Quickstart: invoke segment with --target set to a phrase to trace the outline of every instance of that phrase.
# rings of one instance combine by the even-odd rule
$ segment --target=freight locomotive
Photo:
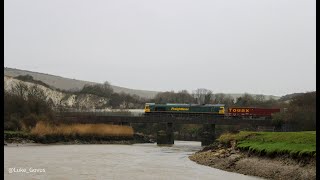
[[[258,118],[271,119],[272,114],[280,112],[280,108],[269,108],[247,107],[227,107],[223,104],[206,104],[202,105],[196,104],[166,104],[146,103],[144,111],[146,116],[157,115],[183,116],[217,116],[229,118]]]

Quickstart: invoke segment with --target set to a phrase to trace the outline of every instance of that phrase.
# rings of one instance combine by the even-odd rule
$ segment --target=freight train
[[[146,103],[144,111],[146,116],[157,115],[183,116],[217,116],[229,118],[258,118],[271,119],[272,114],[280,112],[280,108],[269,108],[247,107],[227,107],[223,104],[206,104],[202,105],[194,104],[166,104]]]

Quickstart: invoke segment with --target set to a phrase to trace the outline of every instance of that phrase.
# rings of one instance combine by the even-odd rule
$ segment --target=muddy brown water
[[[147,180],[154,179],[165,180],[169,179],[194,180],[252,180],[260,178],[225,171],[197,164],[189,159],[188,156],[201,149],[201,143],[192,141],[175,141],[174,146],[158,146],[154,144],[115,145],[111,144],[77,145],[39,145],[35,144],[23,145],[17,145],[10,144],[4,147],[4,179],[8,180],[11,179],[62,179],[109,179],[124,180],[128,179]]]

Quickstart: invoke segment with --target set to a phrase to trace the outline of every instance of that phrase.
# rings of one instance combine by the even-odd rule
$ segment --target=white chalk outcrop
[[[11,77],[9,76],[4,76],[4,90],[10,92],[12,91],[12,87],[14,87],[18,84],[21,83],[29,88],[36,85],[39,88],[45,93],[47,101],[51,101],[56,107],[61,106],[68,108],[86,109],[90,109],[101,108],[106,107],[108,100],[109,99],[90,94],[79,94],[66,93],[62,92],[37,84],[29,82],[22,81]]]

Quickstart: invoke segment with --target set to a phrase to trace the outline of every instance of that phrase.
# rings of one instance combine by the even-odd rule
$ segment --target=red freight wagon
[[[266,117],[270,118],[271,116],[271,114],[275,113],[280,112],[280,109],[271,109],[265,108],[247,107],[230,107],[227,112],[228,116],[245,117],[254,117],[252,118],[259,117]]]

